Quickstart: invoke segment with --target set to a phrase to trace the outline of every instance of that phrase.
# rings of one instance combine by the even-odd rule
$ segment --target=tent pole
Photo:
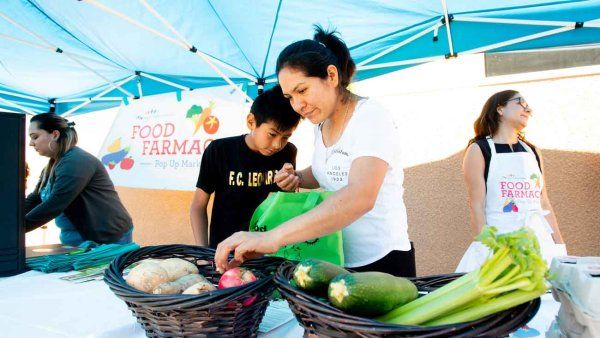
[[[265,78],[264,81],[265,84],[270,83],[277,83],[278,81],[279,80],[275,77],[271,77],[273,78]],[[255,82],[248,82],[245,84],[250,85],[257,85],[257,83]]]
[[[145,77],[152,80],[171,86],[182,90],[189,91],[193,89],[189,87],[188,87],[166,80],[160,78],[143,72],[140,72],[139,76]]]
[[[100,98],[107,94],[108,93],[114,89],[111,87],[109,87],[104,90],[93,97],[86,100],[86,101],[62,114],[63,117],[67,117],[71,115],[76,111],[83,107],[87,106],[88,105],[96,99]],[[128,77],[119,82],[118,85],[123,85],[125,84],[136,77],[136,75],[132,75]]]
[[[10,23],[14,26],[31,35],[35,37],[39,40],[45,43],[46,46],[51,49],[60,54],[63,54],[69,58],[95,74],[100,77],[107,82],[112,86],[125,94],[125,95],[133,97],[134,95],[123,89],[117,86],[111,81],[107,78],[102,75],[98,72],[83,63],[69,53],[65,53],[62,49],[52,44],[45,39],[41,36],[25,27],[4,14],[5,13],[0,12],[0,16]]]
[[[545,26],[557,26],[562,27],[567,26],[574,23],[573,22],[561,21],[555,21],[533,20],[512,19],[494,18],[486,18],[463,16],[454,16],[453,20],[458,21],[466,22],[489,23],[507,24],[520,25]]]
[[[133,98],[134,96],[132,93],[126,90],[119,85],[115,84],[115,83],[87,65],[73,57],[67,54],[66,56],[68,57],[85,68],[92,72],[104,80],[114,89],[118,90],[127,96]]]
[[[454,57],[455,55],[453,47],[451,32],[450,23],[450,16],[449,18],[447,7],[446,0],[441,0],[443,9],[446,29],[448,41],[449,48],[449,52],[450,52],[448,57]]]
[[[472,54],[484,52],[495,49],[523,42],[540,38],[561,33],[575,29],[575,24],[571,24],[571,27],[563,27],[554,29],[547,31],[534,34],[518,38],[509,40],[502,42],[481,47],[473,49],[463,52],[463,54]]]
[[[18,104],[0,97],[0,102],[2,102],[8,105],[16,108],[19,109],[24,112],[31,115],[36,115],[36,113],[35,113],[29,109]]]
[[[357,64],[357,66],[361,66],[369,63],[383,56],[388,54],[401,47],[429,33],[438,29],[443,25],[439,22],[430,27],[392,46],[381,52],[362,61]]]
[[[0,34],[0,38],[7,40],[9,40],[23,44],[32,47],[51,52],[56,52],[56,48],[50,46],[46,46],[14,37],[4,34]],[[107,66],[113,67],[119,69],[124,69],[114,64],[95,59],[82,55],[75,53],[63,51],[62,53],[66,55],[71,55],[77,58],[100,64]]]
[[[555,21],[533,20],[512,19],[494,18],[484,18],[464,16],[455,16],[454,19],[456,21],[486,23],[510,24],[519,25],[544,26],[550,26],[565,27],[570,26],[575,23],[571,21]],[[595,20],[588,21],[584,23],[584,27],[591,28],[600,28],[600,22],[596,21],[600,19],[593,19]]]
[[[58,99],[53,102],[58,103],[67,103],[78,102],[82,102],[92,99],[90,98],[74,98],[72,99]],[[102,97],[100,98],[93,98],[92,101],[122,101],[122,97]]]
[[[205,53],[198,51],[196,47],[189,43],[178,31],[151,6],[144,0],[139,0],[140,3],[170,31],[177,36],[182,43],[186,46],[186,49],[192,52],[199,57],[206,63],[221,77],[232,87],[242,95],[247,101],[253,102],[252,98],[251,98],[225,74],[219,69]],[[253,80],[258,81],[255,77],[250,79]]]
[[[117,17],[139,28],[149,32],[165,40],[188,50],[189,49],[184,43],[166,35],[135,20],[125,15],[102,4],[95,0],[80,0],[94,6],[103,11],[107,13]],[[252,76],[247,73],[232,66],[224,62],[200,52],[208,58],[222,67],[231,71],[241,76],[250,80],[255,81],[256,79]]]
[[[435,56],[433,57],[429,57],[413,59],[400,61],[390,62],[363,66],[357,67],[357,70],[367,70],[385,68],[399,66],[416,64],[423,63],[445,59],[445,56]]]
[[[3,90],[0,90],[0,94],[4,94],[10,96],[18,97],[28,99],[34,101],[42,102],[47,104],[48,102],[48,100],[32,96],[21,94]]]
[[[463,54],[473,54],[480,53],[499,48],[515,44],[561,33],[575,29],[575,23],[570,22],[567,27],[562,27],[538,33],[493,44],[469,50],[461,53]],[[358,70],[365,70],[382,68],[399,66],[427,62],[441,59],[444,57],[431,57],[425,58],[407,60],[363,66],[357,67]],[[586,22],[584,27],[590,27]]]
[[[141,75],[140,77],[139,72],[136,72],[137,76],[136,77],[137,87],[138,93],[138,97],[141,98],[143,97],[143,92],[141,80]]]

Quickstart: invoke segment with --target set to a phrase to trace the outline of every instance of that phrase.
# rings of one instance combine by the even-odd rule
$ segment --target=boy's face
[[[256,127],[256,122],[252,113],[249,113],[247,122],[251,132],[248,136],[248,146],[254,151],[266,156],[272,156],[284,148],[292,134],[295,128],[283,131],[279,130],[276,126],[276,124],[270,121],[263,122],[260,126]]]

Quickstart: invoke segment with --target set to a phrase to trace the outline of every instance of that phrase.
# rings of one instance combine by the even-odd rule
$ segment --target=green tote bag
[[[271,230],[283,223],[310,210],[316,206],[329,196],[331,192],[312,191],[299,193],[285,192],[278,192],[270,194],[257,208],[253,214],[250,224],[250,232],[262,232]],[[342,266],[344,265],[343,244],[341,230],[329,235],[299,243],[291,244],[281,248],[273,255],[292,260],[300,260],[308,258],[314,258],[326,261]]]

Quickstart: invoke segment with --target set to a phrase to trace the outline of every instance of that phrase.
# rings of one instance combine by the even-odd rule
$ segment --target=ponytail
[[[356,70],[356,66],[345,43],[339,38],[338,33],[334,30],[327,31],[318,25],[314,25],[315,33],[312,40],[307,39],[295,42],[287,46],[279,55],[276,65],[276,73],[278,74],[283,68],[290,67],[294,69],[302,71],[306,76],[326,79],[328,75],[327,71],[327,67],[331,65],[337,67],[339,82],[339,89],[345,101],[350,94],[348,87],[351,82]]]

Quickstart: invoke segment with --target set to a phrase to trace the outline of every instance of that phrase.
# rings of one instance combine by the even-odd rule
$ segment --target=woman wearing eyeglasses
[[[493,94],[485,103],[480,114],[474,124],[475,137],[469,141],[463,162],[463,172],[469,200],[471,226],[477,235],[484,226],[496,226],[500,233],[516,230],[525,225],[531,228],[537,235],[544,258],[550,263],[553,256],[566,255],[566,248],[559,230],[557,221],[548,197],[543,176],[543,162],[540,152],[524,138],[523,131],[532,115],[532,111],[521,93],[513,90],[507,90]],[[467,272],[479,267],[488,256],[488,248],[479,242],[473,242],[461,260],[456,270],[458,272]]]

